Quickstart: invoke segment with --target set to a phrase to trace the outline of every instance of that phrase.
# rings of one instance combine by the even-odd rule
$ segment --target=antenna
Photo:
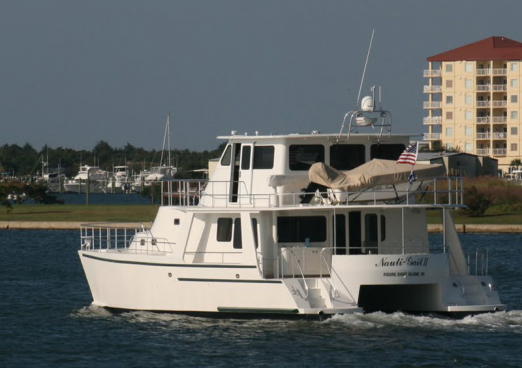
[[[375,29],[372,29],[372,32],[369,46],[365,63],[362,76],[358,94],[356,104],[357,107],[359,105],[361,92],[365,76],[365,74],[371,50],[373,40]]]

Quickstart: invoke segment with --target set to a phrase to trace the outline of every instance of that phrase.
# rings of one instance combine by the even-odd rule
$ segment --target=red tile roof
[[[498,37],[491,37],[454,49],[427,58],[428,62],[458,61],[465,60],[469,61],[492,60],[522,60],[522,43],[510,39],[505,37],[500,36]]]

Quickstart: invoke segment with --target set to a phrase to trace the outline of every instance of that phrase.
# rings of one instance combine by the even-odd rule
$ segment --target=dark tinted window
[[[258,231],[257,227],[258,227],[257,219],[253,218],[252,221],[252,227],[254,240],[255,244],[255,248],[257,249],[259,245],[258,235]]]
[[[320,162],[324,162],[324,145],[291,145],[289,149],[289,164],[290,170],[296,170],[294,171],[304,170],[308,170],[313,163]]]
[[[370,154],[372,159],[376,158],[379,159],[393,160],[397,160],[405,149],[405,145],[401,144],[375,144],[371,146]]]
[[[219,218],[217,224],[217,241],[222,242],[230,242],[232,238],[232,219],[230,218]]]
[[[330,166],[336,169],[341,170],[350,170],[355,168],[365,163],[365,145],[334,145],[330,147]]]
[[[306,217],[278,217],[277,222],[278,242],[282,243],[287,242],[295,242],[304,243],[307,237],[312,242],[322,242],[326,241],[326,217],[320,216],[310,216]]]
[[[385,216],[383,215],[381,215],[381,236],[380,240],[383,241],[385,240],[386,236],[386,225]]]
[[[254,149],[254,154],[253,169],[272,169],[274,164],[274,146],[255,146]]]
[[[242,249],[242,239],[241,226],[241,222],[240,218],[236,218],[234,221],[234,235],[233,248],[238,249]]]
[[[250,168],[250,160],[251,150],[251,146],[243,146],[243,149],[241,161],[241,169],[244,170],[249,170]]]
[[[228,145],[226,148],[221,160],[221,165],[224,166],[229,166],[231,161],[231,145]]]

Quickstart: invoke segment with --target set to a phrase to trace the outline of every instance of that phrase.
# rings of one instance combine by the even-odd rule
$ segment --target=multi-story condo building
[[[521,158],[522,112],[521,108],[522,60],[522,43],[503,37],[492,37],[426,58],[429,64],[428,70],[424,70],[424,76],[428,82],[423,88],[429,99],[423,103],[427,114],[422,123],[428,127],[428,132],[424,136],[432,148],[438,145],[447,150],[456,150],[481,156],[489,156],[498,159],[499,169],[507,173],[511,161]]]

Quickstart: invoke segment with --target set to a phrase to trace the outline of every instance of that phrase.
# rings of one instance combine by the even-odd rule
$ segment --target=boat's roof
[[[386,134],[366,134],[354,133],[349,136],[345,134],[332,133],[326,134],[311,132],[313,133],[299,133],[281,134],[261,135],[235,134],[224,136],[218,136],[217,139],[235,141],[275,141],[279,140],[281,141],[294,140],[298,141],[307,140],[318,140],[322,141],[327,140],[344,142],[348,140],[360,141],[364,139],[377,140],[384,141],[398,139],[409,139],[410,135],[406,134],[394,134],[389,136]]]

